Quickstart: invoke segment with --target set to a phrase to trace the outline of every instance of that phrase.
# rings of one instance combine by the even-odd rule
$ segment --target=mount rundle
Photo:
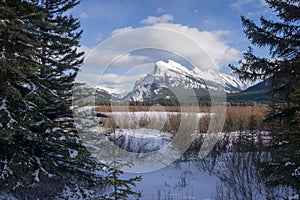
[[[221,89],[225,90],[226,93],[234,93],[239,92],[247,88],[249,86],[242,82],[236,77],[231,74],[223,73],[215,73],[211,70],[201,70],[197,68],[189,69],[176,62],[172,60],[168,60],[168,62],[160,61],[156,62],[153,72],[138,80],[136,82],[132,91],[127,94],[124,98],[125,100],[136,101],[149,101],[167,99],[175,99],[181,96],[188,99],[195,98],[202,98],[209,95],[209,90],[211,91]]]

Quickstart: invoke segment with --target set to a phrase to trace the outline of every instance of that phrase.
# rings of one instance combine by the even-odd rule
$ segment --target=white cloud
[[[133,29],[131,26],[126,27],[117,29],[114,30],[111,35],[116,35],[126,31],[129,31]]]
[[[99,83],[102,84],[111,86],[112,85],[122,85],[126,84],[135,83],[135,81],[139,79],[140,77],[145,76],[145,74],[133,75],[126,75],[126,76],[114,74],[112,73],[108,73],[110,74],[104,74],[104,75],[100,77]]]
[[[205,19],[203,22],[204,26],[208,28],[212,28],[216,26],[216,22],[214,20],[210,19]]]
[[[242,9],[242,5],[243,6],[250,3],[254,1],[255,0],[237,0],[231,4],[231,7],[236,8],[234,9],[241,10]]]
[[[82,71],[96,71],[96,69],[99,73],[102,71],[106,70],[107,67],[115,67],[113,68],[122,67],[130,67],[140,65],[148,62],[152,60],[149,57],[141,55],[133,55],[129,52],[125,53],[119,52],[117,51],[100,49],[99,47],[91,48],[85,46],[81,46],[79,50],[85,52],[85,58]],[[108,63],[110,63],[110,66],[104,66]]]
[[[134,84],[137,79],[146,73],[144,69],[139,69],[137,67],[153,61],[149,57],[141,55],[133,55],[129,53],[121,54],[120,52],[103,50],[96,47],[92,49],[83,45],[79,50],[85,52],[85,59],[81,70],[76,78],[76,81],[89,84],[90,85],[97,85],[99,81],[104,86],[110,88],[120,87],[124,90],[132,89],[132,85]],[[125,75],[118,75],[117,72],[122,72],[120,71],[125,71]],[[134,72],[128,73],[132,68],[135,68]],[[111,71],[116,72],[111,74]],[[139,73],[138,75],[133,73]],[[109,63],[109,65],[106,64]]]
[[[99,81],[97,85],[108,88],[120,91],[127,91],[127,92],[133,89],[133,87],[136,81],[142,77],[146,76],[146,74],[130,75],[120,75],[109,73],[111,74],[105,74],[99,77],[98,79]]]
[[[139,28],[124,28],[132,30],[118,36],[120,37],[108,45],[116,49],[121,49],[126,50],[134,48],[146,48],[158,46],[158,47],[176,54],[180,51],[180,56],[185,55],[184,59],[193,60],[202,68],[205,69],[211,68],[218,69],[231,63],[239,60],[241,56],[241,52],[233,47],[232,47],[226,43],[226,38],[231,32],[222,30],[214,31],[200,31],[199,29],[179,24],[167,23],[157,23],[149,27],[159,28],[155,30]],[[215,67],[208,59],[208,57],[217,65]],[[194,50],[201,48],[202,53],[197,52]]]
[[[158,17],[154,16],[149,16],[145,19],[141,21],[141,24],[150,25],[160,23],[165,23],[172,22],[174,19],[172,15],[168,14],[164,14],[164,15]]]
[[[89,16],[86,12],[82,12],[82,10],[79,15],[79,18],[83,19],[87,19]]]
[[[102,41],[102,37],[98,36],[96,39],[96,43],[100,43]]]
[[[261,5],[262,6],[268,7],[268,5],[266,1],[264,0],[259,0],[259,2]]]
[[[83,73],[79,72],[79,74],[76,78],[76,82],[85,83],[89,84],[90,85],[96,86],[99,79],[99,74],[93,73]],[[88,80],[90,81],[87,81]]]
[[[118,57],[118,61],[117,59],[115,63],[113,63],[117,66],[126,67],[132,67],[146,63],[151,61],[151,59],[149,57],[140,55],[139,56],[130,54],[131,53],[127,53],[122,55],[120,56],[122,57]]]
[[[250,4],[256,7],[256,9],[255,13],[258,15],[259,15],[263,12],[266,12],[264,11],[259,10],[261,9],[265,9],[265,8],[269,9],[269,7],[265,0],[235,0],[231,5],[231,7],[237,9],[235,10],[241,11],[243,8],[244,7],[249,5]]]
[[[102,74],[90,73],[82,73],[77,79],[76,81],[79,82],[86,83],[91,86],[99,86],[103,88],[108,88],[112,90],[127,92],[131,90],[137,80],[147,75],[146,74],[130,75],[120,75],[111,73],[100,75]]]
[[[175,55],[181,56],[192,64],[200,63],[196,66],[202,69],[218,69],[231,63],[238,61],[241,57],[241,52],[229,45],[226,41],[230,32],[222,30],[216,31],[201,31],[197,28],[185,26],[180,24],[164,23],[158,23],[151,26],[159,29],[148,28],[136,29],[131,27],[127,27],[113,31],[112,36],[117,36],[110,38],[106,44],[102,44],[94,49],[83,46],[80,50],[85,51],[86,55],[85,62],[77,78],[78,81],[87,82],[93,85],[97,84],[101,74],[105,73],[101,80],[105,86],[111,88],[115,87],[119,80],[118,88],[120,86],[125,90],[129,90],[141,74],[145,74],[147,70],[153,71],[155,59],[146,53],[135,54],[130,52],[138,47],[143,48],[154,48],[158,47],[162,50],[166,50]],[[203,53],[194,50],[201,47]],[[173,34],[169,34],[161,30],[167,30]],[[188,38],[182,41],[181,37]],[[212,65],[211,59],[216,65]],[[165,60],[170,59],[167,55]],[[119,33],[125,34],[115,35]],[[143,68],[139,66],[145,65]]]
[[[217,31],[201,31],[196,28],[186,26],[179,24],[174,24],[167,23],[163,24],[156,24],[152,26],[170,29],[182,34],[194,40],[197,44],[201,46],[207,54],[216,64],[218,68],[229,65],[228,63],[236,62],[240,59],[241,53],[240,51],[228,45],[225,41],[226,36],[231,33],[229,31],[225,31],[221,30]],[[190,52],[192,58],[193,57],[201,59],[201,55],[193,55],[193,52]],[[171,45],[181,45],[184,49],[184,44],[180,44],[180,40],[177,44],[168,44]],[[188,46],[186,50],[188,54],[189,52]],[[161,38],[162,42],[165,38]],[[202,66],[197,66],[200,67]]]
[[[160,7],[158,9],[157,7],[156,13],[159,14],[163,13],[164,11],[164,9]]]

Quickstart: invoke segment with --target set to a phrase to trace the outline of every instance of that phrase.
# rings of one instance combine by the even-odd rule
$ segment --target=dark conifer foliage
[[[242,79],[247,80],[268,79],[271,81],[270,94],[272,102],[267,120],[272,123],[272,130],[274,137],[272,147],[274,163],[270,164],[266,164],[265,172],[268,176],[269,182],[278,185],[286,185],[291,186],[299,192],[300,188],[300,134],[300,123],[299,119],[300,113],[300,103],[299,99],[300,93],[300,0],[266,0],[267,3],[277,16],[276,21],[267,19],[263,17],[260,18],[260,25],[249,19],[242,17],[242,21],[244,28],[244,32],[253,45],[263,48],[268,48],[270,57],[266,58],[260,57],[254,54],[253,49],[249,48],[244,54],[244,60],[240,62],[240,67],[230,66]]]
[[[71,8],[77,5],[79,1],[45,0],[38,4],[45,12],[45,16],[42,23],[39,26],[38,38],[44,44],[38,49],[37,60],[43,66],[39,72],[39,76],[42,81],[46,80],[47,89],[54,95],[53,98],[49,99],[43,107],[43,113],[52,119],[69,114],[68,109],[68,100],[75,76],[77,75],[78,67],[83,61],[82,56],[84,52],[78,52],[79,40],[83,31],[78,30],[80,25],[78,20],[72,16],[68,16],[63,14]]]
[[[62,194],[63,190],[68,190],[72,192],[83,192],[83,188],[90,188],[99,184],[102,178],[95,172],[100,166],[90,155],[86,149],[80,142],[77,132],[74,127],[70,109],[70,91],[77,73],[82,62],[83,53],[78,51],[80,37],[82,32],[79,28],[80,24],[77,19],[66,13],[80,2],[76,0],[0,0],[0,7],[0,120],[0,192],[14,196],[20,199],[52,199]]]

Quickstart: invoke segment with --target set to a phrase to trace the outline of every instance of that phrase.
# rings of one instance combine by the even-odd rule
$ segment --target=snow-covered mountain
[[[122,99],[127,93],[121,89],[113,89],[103,86],[95,86],[79,83],[73,89],[73,98],[78,99],[84,99],[87,101],[91,101],[95,100],[97,102],[105,102],[118,99]]]
[[[109,88],[101,85],[97,85],[95,88],[98,94],[99,93],[106,93],[110,95],[115,99],[120,99],[122,98],[127,94],[126,91],[125,91],[120,88]]]
[[[249,86],[243,83],[236,77],[230,74],[222,73],[215,73],[212,71],[204,71],[197,68],[189,69],[176,62],[172,60],[168,60],[168,62],[160,61],[156,62],[153,72],[140,79],[136,82],[133,90],[124,98],[132,101],[143,101],[161,99],[170,99],[174,98],[174,91],[191,91],[193,90],[197,97],[202,96],[209,95],[209,89],[216,90],[220,88],[224,88],[226,93],[232,93],[239,92],[247,88]]]

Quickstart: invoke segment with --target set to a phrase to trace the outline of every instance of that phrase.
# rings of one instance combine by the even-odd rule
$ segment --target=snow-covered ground
[[[241,186],[248,188],[250,194],[254,194],[260,198],[265,198],[269,191],[266,188],[263,182],[258,181],[261,179],[253,163],[247,153],[238,154],[222,152],[215,161],[210,157],[200,160],[178,161],[167,166],[159,170],[146,173],[139,173],[135,174],[129,173],[124,173],[121,178],[131,178],[141,175],[142,181],[136,183],[136,188],[131,188],[135,191],[141,192],[141,200],[164,199],[189,199],[205,200],[217,198],[218,192],[241,192],[239,187],[232,186],[230,180],[237,180]],[[92,140],[86,141],[85,138],[81,138],[85,144],[92,149],[102,149],[97,140],[99,135],[105,135],[110,141],[113,137],[122,138],[119,142],[119,146],[124,149],[134,152],[150,152],[158,150],[171,142],[174,136],[173,134],[156,129],[152,129],[151,126],[140,127],[138,122],[142,119],[148,119],[158,127],[166,121],[170,115],[176,115],[181,114],[181,117],[191,117],[196,120],[200,119],[205,113],[174,113],[151,111],[153,112],[122,112],[104,113],[114,118],[118,126],[114,133],[106,127],[100,126],[98,121],[92,122],[97,118],[91,118],[76,120],[80,122],[79,127],[84,127],[86,123],[94,125],[85,127],[84,132],[88,132],[93,135]],[[292,195],[288,189],[283,188],[279,188],[278,191],[274,190],[274,195],[278,197],[283,194],[286,198]],[[229,140],[228,146],[230,147],[234,140],[240,136],[241,132],[232,132],[228,138]],[[268,133],[264,132],[259,134],[266,142],[270,139]],[[253,134],[247,135],[256,142],[260,141],[258,135]],[[239,156],[236,162],[232,162],[233,156]],[[245,173],[250,180],[243,182]],[[70,156],[77,156],[75,152],[70,152]],[[225,132],[220,134],[225,136]],[[225,176],[227,179],[222,180]],[[245,164],[237,163],[240,162]]]
[[[215,175],[211,175],[207,172],[203,171],[197,166],[191,162],[178,162],[157,171],[147,173],[137,174],[133,174],[125,173],[123,176],[126,178],[132,178],[133,176],[142,175],[142,181],[137,183],[137,187],[133,189],[141,192],[141,199],[146,200],[169,199],[175,199],[173,200],[182,199],[190,199],[205,200],[212,199],[213,194],[215,190],[218,179]]]
[[[136,183],[137,187],[132,189],[141,192],[141,199],[145,200],[160,199],[211,199],[213,193],[217,182],[217,177],[202,170],[197,166],[191,162],[176,162],[162,169],[151,172],[138,174],[124,173],[122,178],[129,178],[140,175],[142,176],[142,181]],[[117,124],[123,127],[136,127],[134,128],[117,128],[114,135],[118,138],[123,137],[122,149],[130,148],[130,151],[137,152],[141,152],[141,147],[143,152],[149,152],[158,150],[168,144],[172,140],[173,135],[167,132],[164,132],[158,129],[151,129],[151,127],[140,127],[136,124],[142,119],[150,119],[151,122],[156,124],[165,123],[169,115],[177,115],[181,114],[181,117],[193,117],[193,119],[198,120],[206,113],[186,113],[150,111],[152,112],[124,112],[102,113],[112,117],[113,117]],[[90,131],[92,135],[107,134],[110,130],[99,125],[90,127],[86,130]],[[89,148],[94,149],[99,148],[97,141],[89,141],[87,144]],[[90,119],[78,120],[81,122],[80,127],[84,126],[85,122],[91,124]],[[111,140],[112,134],[108,134],[107,138]],[[125,122],[131,124],[125,124]]]

